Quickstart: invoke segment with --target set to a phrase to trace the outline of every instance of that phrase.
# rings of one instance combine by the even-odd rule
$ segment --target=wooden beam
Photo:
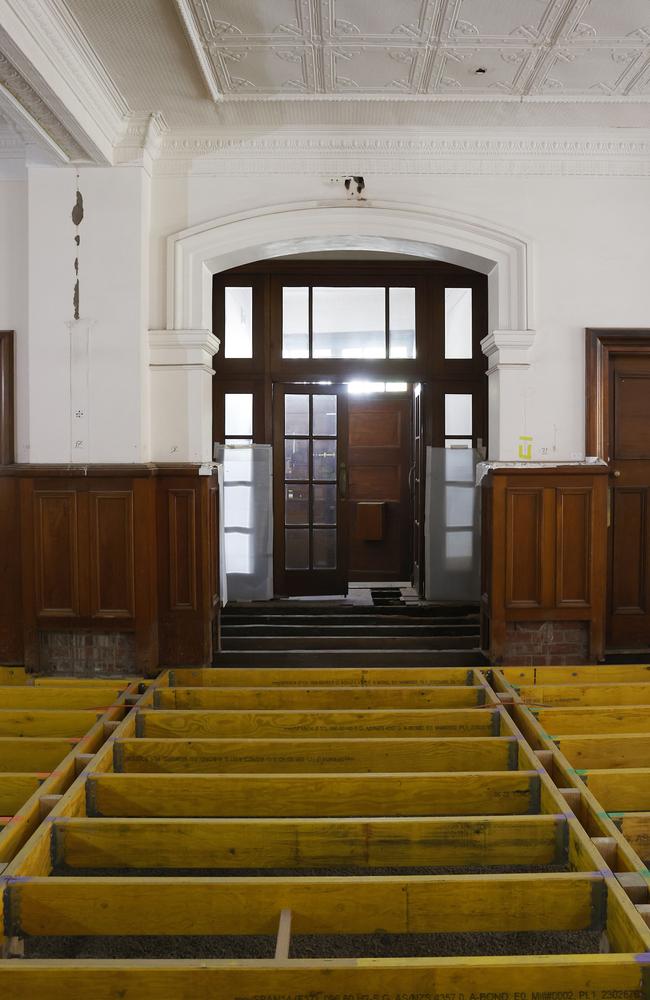
[[[27,997],[46,997],[50,1000],[67,1000],[76,995],[92,996],[96,1000],[109,1000],[120,995],[147,1000],[194,1000],[198,997],[217,997],[221,1000],[236,1000],[253,995],[304,995],[314,991],[332,996],[374,993],[392,998],[410,994],[493,994],[500,997],[536,991],[592,997],[595,982],[601,997],[620,990],[638,994],[642,988],[642,967],[633,954],[614,954],[593,955],[464,957],[458,961],[442,958],[396,958],[382,959],[304,960],[282,965],[271,960],[228,961],[210,960],[179,961],[167,960],[91,960],[9,962],[0,967],[0,990],[4,1000],[23,1000]]]
[[[618,848],[617,841],[612,837],[591,837],[593,843],[607,864],[612,870],[616,870],[618,859]]]
[[[381,686],[464,686],[474,684],[474,674],[472,668],[406,667],[374,667],[366,668],[344,667],[332,667],[325,669],[291,667],[287,668],[229,668],[219,667],[215,668],[173,668],[171,681],[173,686],[195,686],[244,688],[249,687],[322,687],[329,688],[358,686],[362,687]]]
[[[83,686],[77,688],[71,686],[67,687],[15,686],[0,687],[0,708],[37,709],[63,709],[67,710],[86,709],[93,710],[98,713],[116,702],[123,688],[118,685],[97,687]]]
[[[293,709],[316,710],[324,709],[437,708],[468,708],[486,705],[485,691],[479,687],[460,687],[440,686],[414,687],[380,686],[364,687],[358,686],[329,688],[314,686],[309,688],[291,687],[241,688],[183,687],[156,690],[156,707],[178,709],[259,709],[278,710]]]
[[[534,772],[507,771],[503,772],[464,772],[430,774],[413,772],[391,773],[281,775],[231,774],[112,774],[90,775],[87,780],[88,814],[98,816],[240,817],[297,816],[349,816],[359,813],[365,816],[448,815],[504,815],[539,812],[539,776]]]
[[[413,867],[459,865],[501,865],[514,863],[544,865],[566,860],[563,817],[522,815],[509,817],[271,819],[93,819],[70,817],[53,820],[55,867],[63,864],[75,868],[150,868],[215,868],[219,869],[345,867]]]
[[[620,814],[620,824],[619,829],[632,848],[642,859],[646,865],[650,865],[650,812],[631,812]]]
[[[365,710],[349,711],[323,710],[316,712],[293,710],[288,711],[148,710],[138,714],[138,734],[148,738],[193,737],[279,738],[321,736],[332,738],[367,736],[404,738],[430,736],[485,736],[493,734],[496,714],[492,709],[476,709],[422,710]]]
[[[565,684],[524,685],[518,689],[518,693],[526,704],[537,705],[613,706],[650,704],[650,683],[595,683],[587,685]]]
[[[369,934],[381,930],[387,933],[470,933],[486,931],[563,931],[603,928],[605,880],[595,873],[429,876],[251,878],[159,877],[58,877],[23,879],[8,884],[8,917],[12,934],[39,936],[52,934],[54,927],[60,935],[137,935],[143,933],[162,935],[266,935],[276,933],[279,910],[290,913],[293,934]]]
[[[552,684],[627,683],[637,683],[650,682],[650,665],[620,665],[570,666],[544,666],[528,667],[506,666],[500,668],[502,674],[513,685]]]
[[[291,937],[292,911],[287,908],[281,910],[276,940],[275,955],[276,961],[286,961],[289,957]]]
[[[650,811],[650,767],[631,768],[589,769],[580,772],[580,776],[606,812]]]
[[[115,770],[129,772],[185,772],[189,771],[257,773],[268,772],[348,772],[496,770],[517,769],[517,743],[513,737],[474,738],[404,739],[295,739],[291,740],[177,739],[118,739],[113,743]]]
[[[98,717],[97,711],[89,710],[35,709],[0,708],[0,737],[80,737],[94,725]]]
[[[40,786],[47,777],[47,772],[16,772],[8,773],[0,773],[0,815],[12,815],[20,810],[22,805]]]
[[[570,735],[601,733],[637,733],[650,732],[650,705],[622,705],[618,706],[588,707],[578,706],[558,708],[543,708],[534,710],[535,717],[545,731],[551,735],[560,733]]]
[[[57,737],[50,738],[46,737],[32,738],[10,737],[0,737],[0,771],[32,772],[37,771],[51,771],[62,760],[75,744],[76,740]]]
[[[650,765],[650,734],[617,734],[578,736],[555,736],[556,745],[576,769],[643,767]]]
[[[47,795],[40,796],[39,801],[40,813],[41,819],[44,819],[58,803],[62,798],[62,794],[49,794]]]

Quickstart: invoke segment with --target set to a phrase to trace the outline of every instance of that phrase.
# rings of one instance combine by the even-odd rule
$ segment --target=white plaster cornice
[[[483,352],[488,359],[488,375],[493,372],[507,370],[525,370],[531,366],[530,352],[535,340],[535,330],[495,330],[483,339],[480,345]]]
[[[142,164],[150,170],[154,161],[159,157],[162,146],[163,137],[168,130],[168,126],[161,112],[156,112],[149,114],[137,115],[133,114],[128,117],[121,142],[115,147],[114,156],[114,165]]]
[[[149,352],[151,368],[180,369],[189,369],[197,367],[212,371],[212,358],[218,352],[220,341],[211,331],[203,329],[188,329],[184,330],[149,330]]]
[[[13,86],[5,84],[44,130],[62,147],[70,159],[112,163],[114,145],[121,137],[125,118],[130,110],[95,53],[78,23],[63,0],[0,0],[0,46],[13,70],[24,82],[20,85],[13,76]],[[73,143],[62,141],[56,131],[68,134]]]
[[[634,129],[558,133],[537,129],[502,132],[470,131],[373,130],[343,129],[329,130],[286,129],[262,136],[248,130],[204,135],[171,131],[164,136],[156,175],[203,174],[207,175],[274,174],[299,174],[309,171],[326,175],[344,172],[391,174],[492,174],[616,176],[650,176],[650,131]]]

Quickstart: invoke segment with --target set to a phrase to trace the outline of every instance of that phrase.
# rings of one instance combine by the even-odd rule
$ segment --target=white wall
[[[68,168],[29,166],[25,211],[18,212],[19,198],[12,207],[11,233],[18,233],[24,241],[25,272],[29,285],[28,309],[20,313],[13,291],[10,300],[17,333],[18,461],[39,463],[79,461],[71,440],[70,353],[70,323],[73,319],[74,259],[79,256],[80,316],[91,324],[88,382],[88,415],[89,445],[81,459],[96,462],[139,462],[148,459],[148,348],[147,343],[149,178],[141,167],[81,169],[78,183],[84,199],[84,218],[79,228],[80,246],[76,248],[71,213],[76,197],[76,171]],[[1,241],[8,254],[6,233]]]
[[[502,457],[516,458],[519,434],[533,435],[533,459],[570,459],[584,455],[584,328],[588,326],[650,327],[650,180],[638,177],[441,174],[365,174],[368,199],[414,204],[475,216],[531,241],[534,252],[535,339],[530,370],[507,377],[512,392],[499,450]],[[138,462],[150,459],[148,330],[166,328],[166,239],[182,229],[233,213],[333,197],[339,191],[311,165],[301,172],[224,176],[222,165],[212,173],[202,162],[191,175],[161,161],[151,181],[144,167],[84,168],[79,172],[85,207],[80,249],[81,317],[92,321],[90,368],[90,462]],[[75,169],[15,164],[0,175],[0,328],[16,329],[17,401],[17,452],[19,461],[66,462],[73,460],[70,429],[70,339],[75,247],[71,214],[76,184]],[[190,442],[178,459],[204,458],[205,447],[193,448]],[[188,373],[178,411],[188,410]],[[163,442],[156,457],[167,453]]]
[[[530,370],[508,380],[514,396],[506,412],[513,415],[502,432],[499,457],[515,458],[520,434],[533,435],[533,459],[568,460],[584,456],[584,329],[589,326],[650,326],[650,182],[646,178],[624,177],[497,175],[384,175],[365,176],[367,199],[413,203],[479,217],[531,241],[534,253],[535,342]],[[331,199],[335,191],[325,173],[223,176],[222,167],[212,175],[205,166],[193,176],[153,176],[151,253],[152,257],[150,326],[159,328],[165,325],[166,237],[187,227],[241,211],[315,199]]]
[[[27,179],[24,161],[4,161],[0,175],[0,330],[15,330],[14,355],[15,370],[26,374],[28,361],[27,326]],[[28,422],[26,380],[16,387],[16,446],[26,442]]]

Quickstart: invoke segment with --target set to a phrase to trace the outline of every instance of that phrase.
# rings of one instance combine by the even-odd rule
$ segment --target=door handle
[[[615,470],[609,473],[614,478],[620,478],[621,474],[620,470]]]
[[[415,469],[415,462],[410,468],[408,474],[408,485],[409,493],[413,491],[414,484],[412,480],[412,476],[414,475]]]
[[[347,467],[345,463],[341,463],[339,466],[339,493],[341,498],[344,499],[347,497],[348,484]]]

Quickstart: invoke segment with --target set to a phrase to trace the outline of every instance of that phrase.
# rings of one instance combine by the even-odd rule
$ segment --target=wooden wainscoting
[[[0,469],[0,660],[9,663],[23,663],[33,669],[41,668],[43,637],[86,637],[89,650],[98,636],[110,645],[111,638],[127,637],[124,648],[133,648],[133,662],[123,666],[145,676],[155,674],[161,665],[212,663],[212,624],[218,608],[218,489],[215,475],[199,475],[199,466],[92,466],[84,469],[14,465]],[[89,655],[88,672],[101,669]]]
[[[550,466],[546,468],[511,467],[490,470],[483,482],[483,523],[482,626],[483,644],[493,663],[509,658],[509,623],[549,624],[567,628],[583,622],[588,634],[588,657],[594,661],[602,658],[604,651],[607,515],[607,469],[603,466]],[[571,650],[564,634],[557,648],[558,658],[571,655]],[[526,657],[521,641],[516,651],[523,659],[536,656],[532,649]],[[553,649],[551,645],[544,653],[553,659]]]

